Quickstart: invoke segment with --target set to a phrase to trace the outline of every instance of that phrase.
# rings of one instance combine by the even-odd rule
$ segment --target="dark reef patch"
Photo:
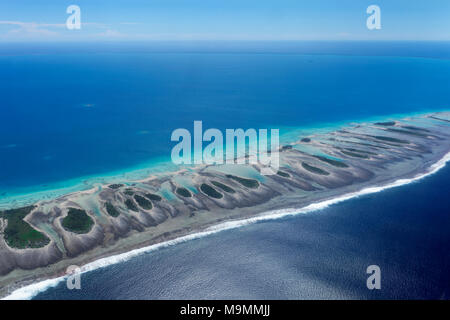
[[[356,158],[368,159],[370,157],[366,154],[361,154],[349,151],[343,150],[341,150],[339,151],[345,155]]]
[[[223,195],[220,193],[215,189],[211,186],[207,184],[204,183],[200,186],[200,190],[207,195],[213,198],[218,199],[223,198]]]
[[[257,180],[245,178],[240,177],[232,175],[226,175],[226,177],[236,181],[243,185],[244,186],[250,188],[255,189],[259,187],[259,183]]]
[[[287,178],[291,177],[290,176],[289,174],[283,171],[279,170],[278,169],[277,175]]]
[[[112,184],[108,186],[110,189],[118,189],[124,186],[123,184]]]
[[[121,214],[120,213],[110,202],[106,202],[105,205],[106,210],[109,215],[113,217],[117,217]]]
[[[388,121],[386,122],[376,122],[375,125],[386,126],[393,126],[397,123],[393,121]]]
[[[409,144],[410,142],[408,141],[395,138],[391,137],[381,136],[371,136],[374,138],[378,140],[384,141],[397,143],[402,144]]]
[[[150,200],[155,201],[161,201],[162,199],[162,197],[158,195],[150,193],[147,193],[143,195]]]
[[[365,150],[365,151],[359,149],[351,148],[345,148],[346,151],[355,152],[360,154],[364,154],[376,156],[378,154],[368,151]]]
[[[381,145],[377,144],[379,145],[374,145],[366,143],[356,142],[351,142],[354,144],[360,146],[364,146],[372,148],[381,149],[389,150],[391,148],[386,146]]]
[[[137,202],[139,206],[146,210],[151,210],[153,207],[152,203],[147,199],[139,195],[134,195],[134,198],[136,202]]]
[[[281,151],[291,150],[293,148],[292,145],[285,145],[281,147],[280,150]]]
[[[36,206],[30,206],[1,212],[0,213],[0,218],[7,219],[7,226],[4,231],[4,239],[10,247],[21,249],[30,248],[38,248],[46,246],[50,241],[50,239],[40,232],[31,227],[28,223],[23,220]]]
[[[436,120],[442,121],[445,122],[450,122],[450,120],[444,119],[434,116],[429,116],[429,118]]]
[[[236,191],[230,187],[222,183],[215,181],[211,181],[211,183],[225,192],[230,193],[235,193]]]
[[[343,168],[348,168],[349,166],[343,162],[332,159],[326,157],[315,155],[314,157],[320,160],[336,167]]]
[[[320,168],[316,167],[315,167],[304,162],[302,162],[302,167],[308,171],[315,174],[324,175],[329,175],[330,173]]]
[[[427,138],[426,137],[429,135],[415,131],[401,130],[403,129],[388,128],[390,129],[386,129],[386,131],[394,132],[396,133],[410,135],[415,136]]]
[[[134,211],[134,212],[138,212],[139,210],[136,205],[131,199],[126,199],[124,203],[128,209]]]
[[[182,187],[178,187],[176,190],[176,193],[181,196],[186,197],[192,197],[192,196],[191,192],[187,189]]]
[[[400,126],[405,129],[417,131],[430,132],[430,130],[423,128],[412,126]]]

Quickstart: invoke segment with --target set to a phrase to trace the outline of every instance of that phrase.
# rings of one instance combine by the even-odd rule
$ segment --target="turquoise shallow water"
[[[289,54],[279,53],[265,54],[229,52],[175,53],[122,52],[89,54],[51,53],[44,50],[38,55],[20,55],[0,56],[0,69],[4,76],[0,81],[1,104],[0,111],[0,208],[19,205],[90,187],[99,183],[141,178],[155,171],[161,172],[174,169],[167,161],[174,143],[169,142],[171,133],[176,128],[192,129],[194,120],[202,120],[205,128],[280,128],[283,141],[316,130],[328,130],[352,121],[392,115],[448,109],[450,98],[447,91],[450,80],[450,60],[396,56],[365,56]],[[377,52],[393,52],[392,44],[382,43]],[[447,50],[445,46],[437,46],[438,50]]]

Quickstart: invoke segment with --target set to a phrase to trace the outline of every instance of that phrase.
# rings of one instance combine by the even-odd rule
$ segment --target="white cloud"
[[[58,32],[52,31],[48,28],[62,28],[65,26],[62,24],[41,24],[32,22],[10,21],[0,21],[0,25],[6,25],[13,26],[13,28],[2,35],[1,34],[1,38],[9,40],[14,40],[18,38],[39,37],[53,37],[58,35]]]
[[[113,37],[111,38],[123,37],[127,35],[122,33],[121,33],[115,30],[109,29],[106,30],[106,31],[99,33],[95,34],[96,36],[105,37]]]

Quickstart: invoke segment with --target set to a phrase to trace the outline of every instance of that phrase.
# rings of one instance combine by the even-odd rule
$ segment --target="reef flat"
[[[153,176],[137,181],[125,181],[120,184],[101,185],[90,190],[71,193],[52,200],[41,201],[25,208],[14,208],[0,213],[0,295],[5,295],[9,286],[17,287],[36,280],[61,275],[69,265],[82,265],[98,259],[199,231],[220,222],[259,215],[271,210],[287,208],[301,208],[315,202],[332,198],[370,186],[382,185],[398,179],[409,178],[423,172],[450,151],[450,112],[442,112],[388,121],[353,124],[332,132],[299,136],[297,140],[280,147],[280,168],[277,174],[266,176],[260,175],[261,167],[257,165],[204,165]]]

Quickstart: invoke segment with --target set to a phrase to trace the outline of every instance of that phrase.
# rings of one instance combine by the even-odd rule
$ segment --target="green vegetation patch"
[[[180,187],[176,189],[176,193],[181,196],[186,197],[192,197],[192,196],[191,192],[187,189],[182,187]]]
[[[129,210],[133,211],[138,212],[139,210],[136,205],[131,199],[127,199],[124,203]]]
[[[120,214],[120,213],[110,202],[106,202],[105,205],[106,210],[110,216],[114,217],[118,217]]]
[[[134,198],[140,207],[141,207],[146,210],[151,210],[152,208],[153,207],[151,202],[147,199],[139,195],[135,195]]]
[[[238,182],[244,186],[250,188],[257,188],[259,187],[259,183],[257,180],[244,178],[232,175],[226,175],[226,177],[234,180]]]
[[[63,218],[62,223],[63,228],[69,231],[80,234],[84,234],[89,232],[93,228],[94,222],[91,217],[87,214],[85,210],[78,209],[74,208],[69,208],[67,216]]]
[[[109,188],[114,189],[118,189],[124,186],[123,184],[112,184],[108,186]]]
[[[314,157],[320,160],[321,161],[325,162],[336,167],[343,168],[348,168],[349,166],[343,162],[332,159],[326,157],[315,155]]]
[[[211,181],[211,183],[215,186],[228,193],[235,193],[236,191],[230,187],[222,183],[215,181]]]
[[[289,174],[283,171],[279,170],[278,169],[277,175],[287,178],[291,177],[290,176]]]
[[[38,248],[46,246],[51,240],[44,234],[36,230],[23,220],[34,208],[34,206],[29,206],[21,208],[8,210],[0,212],[0,218],[7,219],[7,226],[4,231],[4,238],[6,242],[10,247],[19,249],[32,248]]]
[[[162,199],[162,197],[158,195],[150,193],[146,193],[144,196],[150,200],[157,201],[161,201]]]
[[[329,175],[330,173],[324,170],[310,165],[304,162],[302,162],[302,167],[307,170],[313,173],[323,175]]]
[[[219,199],[224,197],[224,196],[215,189],[211,186],[207,184],[203,183],[200,187],[201,191],[207,195],[213,198]]]

